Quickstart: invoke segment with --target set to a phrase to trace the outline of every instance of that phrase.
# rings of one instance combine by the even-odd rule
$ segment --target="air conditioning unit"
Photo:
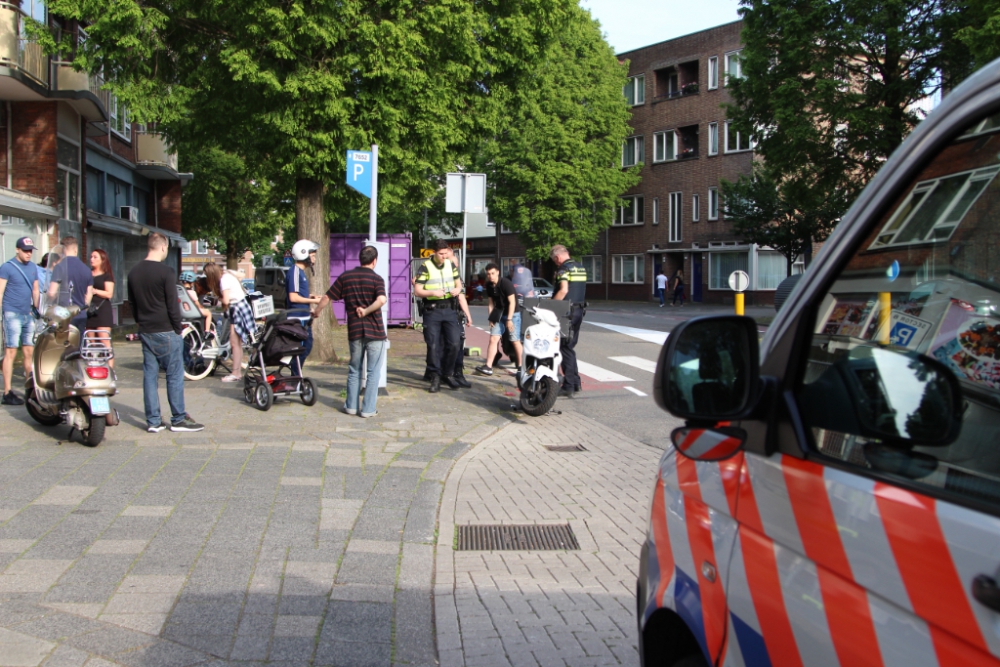
[[[132,222],[138,222],[138,208],[131,206],[121,206],[119,216],[120,218],[128,220]]]

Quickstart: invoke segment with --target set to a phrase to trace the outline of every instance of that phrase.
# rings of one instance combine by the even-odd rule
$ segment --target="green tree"
[[[959,41],[969,50],[974,67],[982,67],[994,59],[1000,57],[1000,0],[970,0],[968,4],[965,25],[958,30],[957,35]]]
[[[969,71],[968,51],[954,36],[965,21],[962,3],[945,0],[741,0],[743,23],[742,77],[726,81],[735,103],[727,108],[732,130],[755,135],[757,155],[763,159],[752,177],[722,186],[732,222],[751,242],[772,238],[791,261],[806,243],[825,239],[867,182],[923,116],[916,103],[952,85]]]
[[[241,157],[213,146],[203,147],[187,146],[180,149],[179,160],[181,170],[193,173],[194,177],[183,193],[182,232],[188,238],[204,240],[221,252],[225,252],[228,268],[235,269],[243,254],[258,244],[270,242],[281,227],[282,219],[275,207],[274,189],[267,180],[253,174]]]
[[[185,143],[203,141],[243,156],[254,166],[266,167],[274,183],[287,183],[295,194],[296,234],[320,243],[315,292],[327,289],[329,212],[340,218],[364,209],[367,201],[343,185],[347,149],[362,149],[375,142],[380,146],[379,210],[417,205],[433,196],[434,183],[427,176],[450,170],[484,132],[495,132],[513,89],[532,72],[549,39],[558,32],[574,0],[537,0],[531,2],[431,0],[415,5],[407,0],[368,0],[352,2],[313,0],[49,0],[51,12],[88,23],[88,42],[74,56],[75,65],[92,71],[100,66],[112,77],[114,90],[135,109],[137,118],[161,120],[168,135]],[[314,323],[317,358],[335,358],[331,337],[332,313]]]
[[[627,76],[627,65],[620,63],[587,10],[575,7],[564,30],[549,46],[530,81],[517,90],[509,120],[500,132],[484,143],[476,161],[487,175],[489,216],[519,234],[531,259],[546,259],[553,244],[563,244],[573,253],[589,252],[600,233],[612,224],[620,196],[639,181],[638,168],[621,169],[622,142],[628,135],[630,113],[622,93]]]

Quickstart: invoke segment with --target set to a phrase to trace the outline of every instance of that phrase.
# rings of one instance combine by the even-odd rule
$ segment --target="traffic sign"
[[[355,151],[349,150],[347,153],[347,161],[346,182],[348,186],[367,197],[371,198],[372,194],[372,187],[373,165],[372,152],[364,151]]]
[[[485,200],[486,188],[486,174],[448,173],[446,177],[446,213],[487,213]]]
[[[734,291],[741,293],[747,289],[749,285],[749,277],[747,273],[741,270],[736,270],[731,273],[728,280],[730,288]]]

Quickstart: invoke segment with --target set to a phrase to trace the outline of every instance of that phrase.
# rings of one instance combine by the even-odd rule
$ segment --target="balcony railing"
[[[0,65],[19,70],[37,82],[47,87],[49,83],[49,59],[42,48],[37,42],[27,39],[24,27],[26,17],[17,5],[0,2]]]
[[[138,132],[135,134],[138,165],[145,165],[165,166],[177,171],[179,166],[176,153],[171,151],[162,134],[154,132]]]

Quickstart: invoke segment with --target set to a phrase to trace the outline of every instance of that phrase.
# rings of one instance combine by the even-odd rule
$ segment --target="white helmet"
[[[318,251],[319,247],[318,244],[306,239],[296,241],[292,248],[292,256],[295,261],[305,261],[309,259],[309,254],[312,252]]]

